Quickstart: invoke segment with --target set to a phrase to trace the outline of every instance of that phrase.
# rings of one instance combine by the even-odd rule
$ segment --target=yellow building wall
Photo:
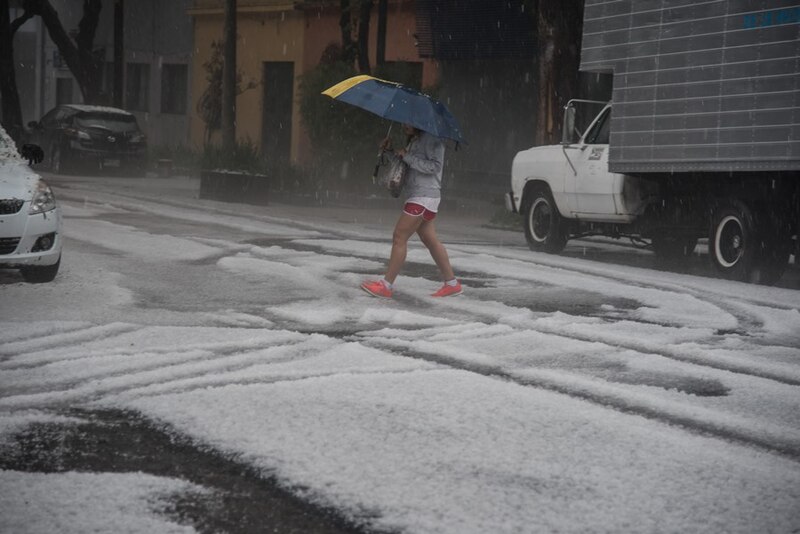
[[[245,90],[237,99],[237,136],[239,140],[250,140],[257,148],[261,148],[262,109],[263,89],[262,85],[263,63],[269,61],[294,61],[294,101],[292,113],[292,133],[290,161],[295,165],[301,164],[310,155],[311,147],[300,116],[298,88],[300,75],[317,66],[325,49],[331,44],[341,44],[338,9],[328,7],[304,10],[282,9],[277,1],[270,2],[251,0],[243,5],[240,0],[237,22],[237,69],[242,75],[242,88],[253,82],[257,87]],[[196,0],[196,9],[190,11],[194,18],[195,51],[192,64],[190,133],[192,143],[197,147],[203,147],[205,127],[196,110],[197,103],[207,86],[206,75],[203,65],[211,58],[211,42],[223,39],[223,13],[218,0]],[[387,22],[386,61],[419,61],[423,63],[423,87],[434,84],[438,79],[438,70],[435,61],[420,59],[415,44],[416,19],[413,0],[389,1]],[[377,6],[370,24],[370,62],[374,67],[377,42]]]
[[[414,1],[400,0],[394,2],[389,2],[387,14],[385,61],[410,61],[423,63],[423,87],[432,85],[438,81],[438,70],[436,62],[432,60],[419,58],[418,51],[415,45],[416,17]],[[341,37],[338,10],[329,8],[318,12],[309,11],[306,27],[305,62],[309,70],[318,64],[324,50],[331,43],[341,45]],[[373,68],[376,62],[378,17],[377,6],[373,9],[370,23],[369,46],[370,63]]]
[[[413,1],[405,0],[389,1],[387,17],[385,60],[390,61],[406,61],[421,62],[423,66],[423,87],[435,84],[439,77],[438,65],[432,60],[419,58],[418,51],[415,45],[416,15]],[[304,72],[312,69],[318,65],[325,49],[331,44],[341,45],[341,31],[339,23],[340,13],[338,9],[328,8],[320,10],[309,10],[306,19],[304,59]],[[378,16],[376,6],[373,10],[370,26],[370,41],[369,45],[370,65],[374,68],[376,60]],[[304,129],[301,129],[302,133],[298,153],[301,160],[311,154],[311,145]]]
[[[295,63],[295,80],[294,93],[297,94],[297,77],[302,72],[303,55],[304,16],[302,12],[291,10],[287,11],[251,12],[240,10],[237,20],[237,70],[241,75],[241,86],[244,90],[236,99],[236,127],[237,137],[240,141],[249,140],[260,150],[261,143],[263,84],[263,63],[270,61],[286,61]],[[191,142],[199,148],[204,144],[205,124],[197,113],[197,103],[208,85],[204,64],[210,60],[212,50],[211,42],[223,40],[223,17],[221,13],[195,14],[195,49],[192,67],[192,91]],[[296,162],[296,149],[302,135],[297,127],[292,128],[292,161]],[[293,105],[293,125],[300,123],[299,110]]]

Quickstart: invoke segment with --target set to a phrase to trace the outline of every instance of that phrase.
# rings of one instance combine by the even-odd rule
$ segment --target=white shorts
[[[422,206],[427,210],[434,213],[438,212],[438,207],[440,203],[441,198],[423,197],[410,197],[404,202],[409,203],[413,203]]]

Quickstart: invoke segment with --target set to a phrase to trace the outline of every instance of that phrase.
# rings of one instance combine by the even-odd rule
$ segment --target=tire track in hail
[[[539,376],[520,376],[499,366],[470,362],[436,352],[412,349],[403,344],[375,338],[365,338],[357,337],[358,341],[368,346],[403,356],[417,359],[480,375],[490,379],[512,382],[524,387],[532,387],[552,391],[622,412],[640,416],[670,425],[683,428],[694,433],[718,438],[743,444],[781,455],[800,462],[800,442],[776,434],[767,434],[757,430],[751,432],[719,422],[702,421],[685,414],[665,412],[610,391],[601,391],[602,385],[580,387],[557,379],[550,373],[533,373]]]
[[[36,362],[32,363],[8,361],[13,357],[28,353],[39,352],[47,350],[72,346],[78,346],[89,341],[96,341],[100,339],[105,339],[140,330],[142,326],[128,323],[111,323],[106,325],[94,325],[80,328],[67,332],[61,331],[52,333],[42,337],[36,336],[4,344],[0,349],[0,369],[13,369],[39,365]]]
[[[294,341],[285,341],[271,345],[266,345],[263,349],[289,350],[288,355],[264,362],[264,355],[260,350],[243,352],[232,349],[224,354],[215,352],[200,361],[188,360],[166,365],[157,362],[139,369],[129,369],[116,373],[76,380],[62,385],[57,389],[44,389],[34,390],[33,386],[26,392],[0,396],[0,408],[34,408],[67,402],[78,404],[111,395],[117,395],[132,390],[211,376],[217,372],[229,373],[243,370],[261,363],[278,364],[288,361],[313,357],[319,349],[320,339],[302,339]],[[124,384],[112,384],[118,380],[139,382]],[[309,345],[298,352],[296,348],[302,345]],[[164,369],[170,369],[170,373],[165,376]],[[112,382],[103,387],[102,381]],[[145,380],[148,374],[153,374],[152,378]]]

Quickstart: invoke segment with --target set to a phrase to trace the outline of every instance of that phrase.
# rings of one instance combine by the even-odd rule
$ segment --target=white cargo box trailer
[[[508,208],[523,215],[526,236],[532,249],[559,252],[569,238],[596,233],[649,240],[656,254],[673,257],[691,253],[700,237],[709,239],[709,255],[722,277],[771,284],[781,277],[793,250],[797,255],[797,236],[800,217],[800,1],[729,0],[725,1],[653,0],[586,0],[580,70],[613,74],[613,97],[583,134],[573,140],[575,109],[586,101],[571,101],[565,110],[564,143],[554,147],[537,147],[518,153],[512,167],[512,190],[507,196]]]

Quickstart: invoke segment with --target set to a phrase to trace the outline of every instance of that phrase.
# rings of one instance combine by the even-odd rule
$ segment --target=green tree
[[[205,144],[209,144],[213,133],[221,129],[222,111],[224,41],[212,41],[211,46],[212,51],[209,60],[203,63],[203,69],[206,74],[207,86],[198,100],[196,107],[197,112],[205,124]],[[250,80],[246,86],[242,88],[243,73],[237,69],[235,92],[237,96],[245,91],[253,88],[258,85],[254,80]]]
[[[561,137],[561,118],[563,106],[571,99],[578,95],[579,87],[579,62],[582,34],[584,0],[538,0],[537,32],[538,36],[539,94],[539,103],[536,138],[536,144],[541,145],[553,144],[559,142]]]
[[[0,0],[0,101],[2,105],[2,124],[4,128],[15,141],[19,142],[23,130],[21,109],[16,80],[13,53],[13,36],[17,29],[12,27],[9,15],[9,0]]]
[[[93,45],[102,6],[102,0],[83,0],[83,13],[74,42],[64,28],[56,11],[48,0],[22,0],[23,14],[12,22],[9,17],[9,0],[1,0],[0,7],[3,13],[0,17],[0,96],[3,100],[2,109],[2,120],[7,129],[16,140],[22,132],[22,123],[21,112],[15,77],[13,59],[13,38],[18,29],[27,21],[36,16],[40,16],[50,36],[80,87],[84,102],[91,103],[103,103],[105,96],[102,92],[103,49],[95,50]]]
[[[371,69],[368,50],[370,21],[374,0],[340,0],[340,27],[342,44],[341,49],[341,59],[344,63],[351,64],[357,62],[359,71],[363,74],[371,74]]]

